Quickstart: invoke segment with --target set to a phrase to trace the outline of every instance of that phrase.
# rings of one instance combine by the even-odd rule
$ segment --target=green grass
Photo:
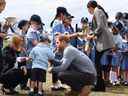
[[[89,95],[92,96],[128,96],[128,85],[127,87],[125,86],[114,86],[116,87],[111,87],[107,88],[107,91],[105,92],[93,92]],[[64,95],[65,93],[66,92],[68,91],[61,91],[52,92],[50,89],[50,87],[52,83],[51,78],[51,74],[47,74],[47,80],[46,84],[44,84],[45,91],[47,95],[45,96],[66,96]],[[27,96],[28,91],[27,93],[27,91],[23,91],[19,90],[19,88],[16,89],[21,93],[18,95],[12,95],[15,96]],[[0,96],[4,96],[2,95],[0,95]],[[68,90],[69,92],[69,89]]]

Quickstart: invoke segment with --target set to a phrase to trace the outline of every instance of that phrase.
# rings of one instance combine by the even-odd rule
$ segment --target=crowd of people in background
[[[45,24],[42,21],[42,19],[39,15],[35,14],[32,15],[29,20],[22,20],[18,22],[14,22],[14,18],[6,18],[6,22],[0,25],[0,82],[2,86],[1,90],[7,94],[15,94],[18,92],[14,90],[18,84],[22,88],[20,89],[29,90],[28,96],[44,96],[45,90],[42,84],[46,82],[46,72],[52,73],[52,83],[51,90],[56,91],[61,90],[65,90],[63,84],[68,84],[73,91],[65,96],[77,96],[75,95],[70,95],[74,92],[80,94],[80,96],[88,96],[91,89],[98,91],[105,91],[105,87],[110,84],[114,86],[117,85],[123,85],[128,86],[128,13],[118,12],[116,14],[114,22],[108,21],[109,16],[102,7],[92,0],[88,2],[87,6],[88,12],[94,16],[91,22],[89,22],[87,17],[82,17],[80,22],[81,26],[80,28],[77,24],[74,29],[72,25],[72,21],[75,16],[72,16],[65,7],[59,7],[56,9],[56,13],[55,17],[51,23],[51,32],[46,32],[43,28]],[[0,13],[4,10],[6,4],[4,0],[0,1]]]

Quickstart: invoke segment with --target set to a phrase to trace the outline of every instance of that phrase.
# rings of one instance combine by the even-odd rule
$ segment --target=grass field
[[[128,96],[128,86],[115,86],[113,87],[108,87],[106,92],[91,92],[90,96]],[[66,96],[65,93],[66,92],[68,91],[58,91],[54,92],[50,90],[50,87],[52,83],[51,82],[51,76],[49,73],[47,76],[47,80],[46,84],[44,84],[46,96]],[[27,96],[27,93],[29,92],[25,91],[22,90],[22,92],[18,87],[17,89],[20,93],[21,94],[13,95],[14,96]],[[1,94],[0,96],[10,96],[8,95],[3,95]],[[67,90],[69,90],[68,88]]]

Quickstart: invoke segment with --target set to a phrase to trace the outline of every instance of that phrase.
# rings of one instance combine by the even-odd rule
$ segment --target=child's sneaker
[[[114,82],[111,84],[114,86],[117,84]]]
[[[125,86],[128,86],[128,82],[126,80],[124,83]]]
[[[58,81],[58,82],[51,87],[52,92],[53,91],[66,90],[66,88],[64,88],[62,84]]]
[[[116,85],[120,85],[120,81],[116,81]]]

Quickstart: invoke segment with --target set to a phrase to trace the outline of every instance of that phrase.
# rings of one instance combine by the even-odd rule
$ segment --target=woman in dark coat
[[[10,89],[8,90],[10,91],[5,93],[12,94],[17,92],[14,91],[14,89],[19,82],[24,76],[24,70],[18,70],[13,67],[15,67],[16,59],[18,56],[20,52],[22,43],[22,38],[18,36],[13,36],[15,37],[12,37],[11,43],[9,45],[3,49],[2,53],[3,63],[2,62],[3,68],[1,72],[0,81],[1,84],[2,82],[3,86],[2,88],[4,92],[6,91],[3,89]]]

